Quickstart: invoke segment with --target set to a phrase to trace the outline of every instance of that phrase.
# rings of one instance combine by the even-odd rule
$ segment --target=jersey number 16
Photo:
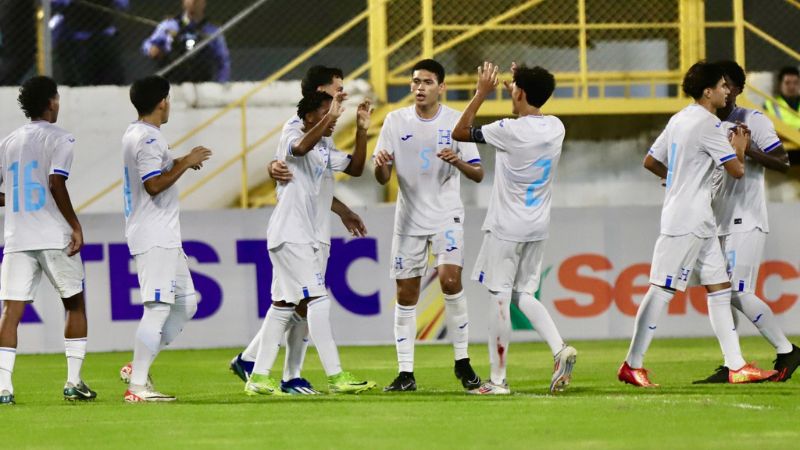
[[[32,171],[38,167],[38,161],[32,161],[24,166],[23,173],[23,187],[24,211],[29,212],[36,211],[42,208],[46,201],[46,192],[45,187],[33,179]],[[19,162],[14,162],[9,166],[9,170],[13,173],[12,178],[12,211],[16,213],[20,211],[19,187],[20,181]]]

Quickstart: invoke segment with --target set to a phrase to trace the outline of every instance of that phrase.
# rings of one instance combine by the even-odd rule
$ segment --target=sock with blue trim
[[[638,309],[635,321],[634,332],[626,359],[629,366],[635,369],[642,368],[644,356],[654,336],[658,321],[664,309],[674,296],[674,292],[661,287],[651,285]]]
[[[465,290],[453,295],[444,294],[448,335],[450,333],[454,351],[454,359],[457,360],[468,358],[469,324],[468,309]]]
[[[725,366],[734,371],[741,369],[746,363],[742,356],[741,349],[739,343],[739,337],[736,331],[731,308],[731,289],[729,288],[708,294],[707,305],[708,303],[708,316],[712,327],[720,345],[724,358]]]
[[[399,371],[402,372],[413,372],[414,368],[414,356],[416,332],[416,306],[403,306],[396,303],[394,319],[394,330]]]
[[[778,324],[776,319],[771,309],[766,303],[754,294],[745,292],[733,292],[731,298],[731,305],[743,313],[758,329],[764,338],[776,348],[776,353],[781,354],[792,352],[792,345]]]

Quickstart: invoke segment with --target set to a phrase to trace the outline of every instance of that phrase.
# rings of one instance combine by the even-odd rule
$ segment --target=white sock
[[[729,288],[708,294],[708,314],[711,325],[718,340],[724,357],[725,366],[734,371],[741,369],[746,363],[743,359],[732,315],[731,304],[731,289]]]
[[[176,298],[175,304],[170,306],[170,313],[163,327],[160,345],[162,349],[171,343],[182,331],[186,323],[190,321],[197,311],[197,303],[195,293],[184,297]]]
[[[14,391],[12,381],[12,376],[14,368],[16,353],[16,349],[8,347],[0,347],[0,391],[6,390],[13,394]]]
[[[497,384],[504,384],[506,380],[506,375],[507,361],[511,330],[510,307],[510,293],[490,292],[489,324],[488,339],[488,343],[491,371],[491,382]]]
[[[81,338],[65,338],[65,351],[67,362],[68,375],[67,376],[67,382],[77,386],[81,381],[81,369],[86,353],[87,337]]]
[[[760,332],[776,350],[779,354],[792,352],[792,345],[784,333],[779,326],[771,309],[765,302],[755,295],[751,293],[741,292],[732,292],[731,301],[732,306],[739,310],[758,328]]]
[[[252,339],[245,349],[241,354],[242,360],[249,362],[254,362],[256,358],[261,339],[261,327]]]
[[[658,320],[663,311],[664,307],[668,304],[674,295],[674,292],[660,287],[651,285],[638,309],[635,321],[634,332],[626,359],[629,366],[636,369],[642,368],[644,356],[654,336]]]
[[[294,312],[294,307],[279,307],[272,304],[263,322],[260,333],[261,338],[252,374],[268,375],[273,367],[279,351],[281,342]]]
[[[394,330],[395,334],[397,358],[400,372],[413,372],[414,364],[414,356],[416,332],[416,306],[403,306],[396,303],[394,321]]]
[[[317,298],[308,303],[307,312],[307,319],[309,332],[310,336],[313,341],[319,355],[324,370],[327,376],[331,376],[336,375],[342,372],[341,364],[336,344],[333,338],[330,320],[330,301],[328,295]]]
[[[519,308],[533,325],[535,331],[546,341],[554,356],[563,348],[564,342],[559,333],[548,311],[533,295],[526,293],[515,293],[512,294],[512,302],[516,303]]]
[[[146,385],[150,367],[160,349],[161,338],[163,327],[170,313],[170,307],[168,304],[148,302],[144,307],[144,312],[136,332],[135,338],[133,359],[130,385],[142,386]]]
[[[454,350],[454,359],[457,361],[468,357],[469,327],[468,306],[464,289],[461,292],[451,295],[444,294],[446,312],[447,328],[450,334]],[[414,327],[416,330],[416,323]]]
[[[283,376],[283,381],[288,381],[300,377],[301,372],[309,341],[308,336],[308,323],[306,319],[301,317],[297,314],[294,314],[289,326],[286,336],[286,355]]]

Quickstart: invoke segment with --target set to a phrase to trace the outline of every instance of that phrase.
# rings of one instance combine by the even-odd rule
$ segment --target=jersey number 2
[[[541,177],[528,185],[526,193],[525,204],[526,207],[538,206],[541,202],[541,198],[536,196],[536,189],[546,183],[549,178],[551,171],[551,159],[543,159],[532,164],[532,167],[537,168],[542,168],[543,170]]]
[[[29,212],[36,211],[42,208],[46,201],[46,191],[44,186],[32,179],[32,171],[38,167],[38,161],[32,161],[24,166],[23,175],[23,185],[24,211]],[[9,170],[13,173],[12,188],[12,208],[13,212],[20,212],[19,185],[20,181],[19,166],[19,162],[14,162],[9,166]],[[33,200],[36,196],[36,201]]]

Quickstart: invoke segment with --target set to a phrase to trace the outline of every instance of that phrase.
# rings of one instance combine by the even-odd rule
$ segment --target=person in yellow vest
[[[795,128],[800,129],[800,72],[796,66],[788,66],[783,68],[779,71],[778,78],[778,94],[774,102],[769,99],[765,101],[764,108],[768,113],[772,115]]]

